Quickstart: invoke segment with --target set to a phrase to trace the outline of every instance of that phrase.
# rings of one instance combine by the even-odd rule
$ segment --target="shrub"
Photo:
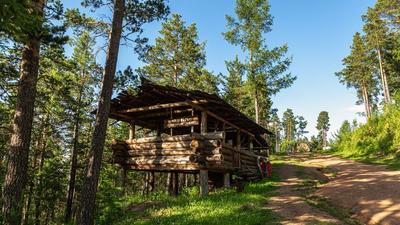
[[[341,128],[336,135],[336,138],[332,146],[333,146],[334,150],[343,154],[346,156],[382,156],[394,154],[399,151],[400,147],[400,106],[396,104],[385,106],[385,107],[382,113],[373,116],[364,124],[356,128],[352,129],[347,121],[344,122]]]

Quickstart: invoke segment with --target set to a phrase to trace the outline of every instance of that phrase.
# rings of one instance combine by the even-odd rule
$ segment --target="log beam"
[[[117,113],[128,113],[139,112],[155,110],[161,109],[172,108],[176,107],[187,106],[191,104],[203,104],[209,102],[206,100],[195,100],[191,101],[187,101],[170,103],[160,104],[142,107],[139,107],[133,108],[117,111]]]
[[[216,119],[221,121],[227,124],[232,127],[233,127],[243,132],[252,137],[255,135],[246,130],[242,129],[234,124],[213,113],[207,110],[203,107],[199,105],[195,104],[191,102],[186,102],[190,105],[194,108],[195,108],[203,112],[205,112],[209,115],[215,118]]]

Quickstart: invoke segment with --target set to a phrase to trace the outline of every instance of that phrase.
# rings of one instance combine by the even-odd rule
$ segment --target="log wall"
[[[202,134],[195,133],[184,135],[165,137],[159,137],[143,138],[124,141],[113,141],[112,146],[114,163],[120,164],[126,168],[137,170],[168,171],[195,172],[201,169],[206,169],[210,171],[225,173],[234,173],[247,178],[254,178],[258,177],[257,155],[251,152],[244,150],[239,150],[230,145],[224,143],[224,132],[215,132]]]

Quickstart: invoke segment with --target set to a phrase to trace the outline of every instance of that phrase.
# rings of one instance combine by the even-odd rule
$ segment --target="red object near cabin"
[[[267,176],[270,177],[272,176],[272,165],[269,160],[267,163]]]
[[[260,165],[261,169],[262,177],[265,177],[269,175],[265,173],[268,171],[267,170],[267,166],[264,160],[261,160]]]

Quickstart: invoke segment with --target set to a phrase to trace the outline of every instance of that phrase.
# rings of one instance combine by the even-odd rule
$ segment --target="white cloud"
[[[352,105],[354,106],[350,106],[345,109],[346,112],[356,113],[363,112],[364,110],[364,106],[362,105]]]

